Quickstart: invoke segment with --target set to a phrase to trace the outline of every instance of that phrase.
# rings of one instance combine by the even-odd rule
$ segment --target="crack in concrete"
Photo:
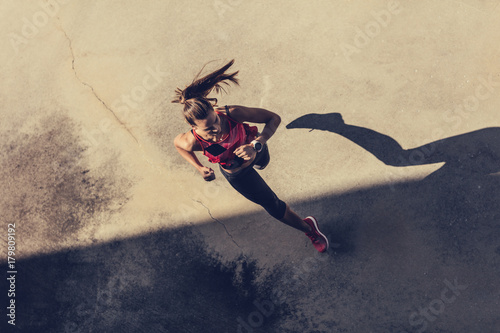
[[[106,102],[99,96],[91,85],[81,79],[78,74],[75,67],[75,58],[74,51],[72,45],[72,41],[66,32],[63,28],[59,17],[56,16],[57,22],[54,26],[63,33],[68,42],[72,58],[72,69],[77,80],[83,85],[89,88],[95,97],[113,116],[120,126],[122,126],[130,135],[135,141],[138,145],[143,155],[144,160],[153,168],[157,170],[161,174],[164,167],[159,165],[153,161],[150,161],[144,148],[141,144],[137,138],[127,126],[121,121],[112,108],[108,106]]]
[[[209,208],[205,205],[200,200],[196,200],[192,199],[193,201],[197,202],[203,206],[208,212],[211,218],[218,223],[222,225],[226,233],[230,238],[233,243],[239,248],[242,249],[234,239],[232,235],[229,232],[227,228],[224,223],[217,219],[213,217]]]
[[[100,101],[105,108],[110,111],[118,123],[130,134],[137,144],[139,144],[139,141],[131,131],[118,117],[115,113],[98,94],[97,94],[92,86],[80,78],[75,68],[75,57],[74,52],[72,46],[72,41],[59,23],[59,29],[65,36],[68,41],[71,54],[72,58],[72,69],[76,78],[80,83],[89,88],[98,101]]]

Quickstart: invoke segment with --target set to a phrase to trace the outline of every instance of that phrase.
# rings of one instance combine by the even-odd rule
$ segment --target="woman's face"
[[[222,130],[220,117],[212,110],[211,110],[206,118],[201,120],[195,120],[196,125],[192,125],[192,127],[200,136],[205,137],[217,138],[221,133]]]

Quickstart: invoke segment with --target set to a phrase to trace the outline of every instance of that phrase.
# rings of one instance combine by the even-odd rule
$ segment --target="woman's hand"
[[[241,158],[242,158],[246,161],[251,160],[256,154],[256,152],[252,144],[247,144],[239,147],[234,151],[235,155]]]
[[[211,181],[215,179],[215,175],[214,170],[208,167],[202,166],[204,167],[199,168],[198,170],[206,182],[207,181]]]

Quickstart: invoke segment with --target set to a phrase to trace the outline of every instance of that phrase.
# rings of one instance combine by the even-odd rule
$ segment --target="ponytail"
[[[238,71],[230,74],[224,73],[234,64],[234,58],[225,65],[213,72],[201,78],[198,78],[206,65],[204,66],[196,76],[192,83],[183,90],[178,88],[174,91],[176,95],[172,103],[179,103],[184,105],[184,115],[186,119],[191,125],[195,125],[194,120],[197,119],[205,119],[211,109],[213,109],[212,103],[217,105],[217,98],[208,98],[208,96],[213,90],[217,93],[226,92],[223,85],[229,86],[232,83],[239,85],[237,77]]]

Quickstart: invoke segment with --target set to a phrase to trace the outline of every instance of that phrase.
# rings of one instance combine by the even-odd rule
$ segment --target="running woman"
[[[194,166],[206,181],[211,181],[215,179],[214,170],[201,164],[196,155],[195,151],[201,151],[211,163],[218,163],[221,172],[233,188],[249,200],[261,206],[274,218],[298,230],[305,232],[319,252],[325,252],[329,246],[327,238],[320,232],[316,219],[311,216],[302,219],[284,202],[280,200],[277,196],[260,176],[255,169],[261,170],[266,167],[270,159],[267,142],[275,132],[281,121],[280,116],[268,110],[235,105],[222,107],[217,107],[217,99],[208,97],[212,91],[218,93],[225,91],[223,85],[238,84],[237,71],[229,74],[225,72],[233,65],[234,59],[212,73],[200,78],[201,70],[190,85],[183,90],[176,88],[176,98],[171,102],[183,104],[183,116],[191,127],[190,131],[178,135],[173,142],[181,156]],[[265,124],[263,131],[259,134],[257,126],[251,126],[245,122]]]

